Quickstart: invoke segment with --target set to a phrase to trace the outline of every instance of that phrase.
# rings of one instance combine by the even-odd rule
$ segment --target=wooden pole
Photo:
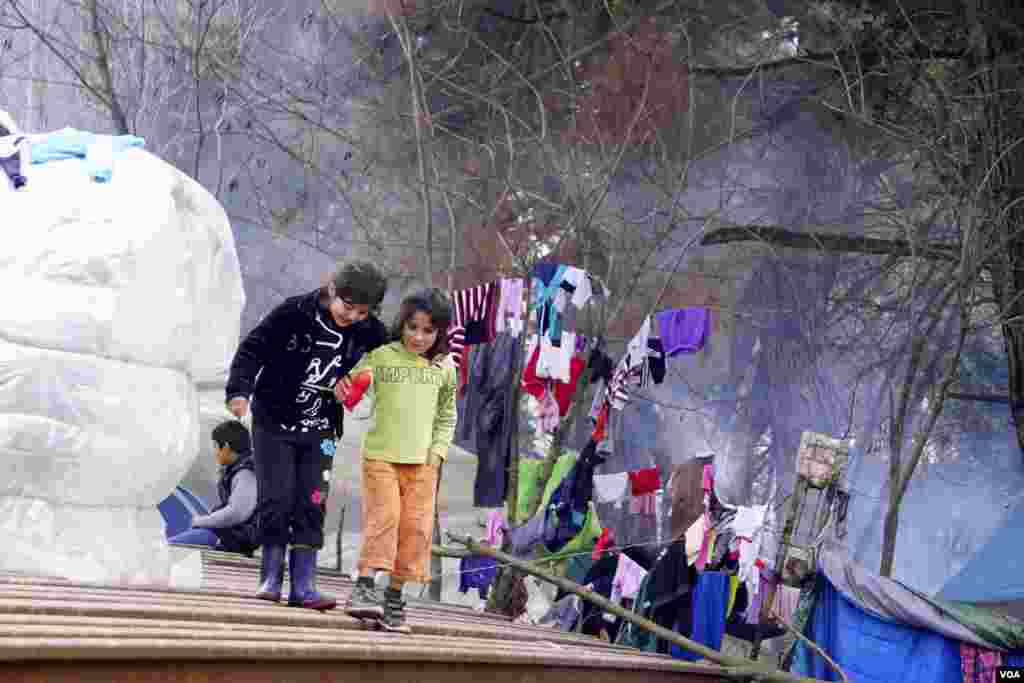
[[[741,676],[767,683],[818,683],[817,679],[802,678],[783,672],[769,669],[760,664],[751,664],[748,660],[722,654],[636,614],[585,588],[567,579],[553,575],[519,559],[488,546],[477,543],[470,536],[460,536],[449,533],[448,538],[466,547],[472,554],[489,556],[508,566],[541,579],[596,605],[604,611],[626,620],[663,639],[724,667],[723,674],[727,676]]]

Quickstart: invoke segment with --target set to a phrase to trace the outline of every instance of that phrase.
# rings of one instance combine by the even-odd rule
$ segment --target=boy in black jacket
[[[323,545],[323,525],[331,459],[342,430],[341,409],[334,396],[335,384],[355,366],[362,356],[387,342],[387,330],[376,316],[386,290],[386,280],[376,267],[367,262],[352,262],[341,267],[324,289],[288,299],[270,312],[240,345],[232,363],[225,393],[229,410],[238,418],[246,416],[252,398],[252,433],[259,489],[257,523],[262,551],[262,572],[257,598],[280,601],[285,546],[292,545],[288,556],[291,589],[287,604],[321,610],[334,608],[337,600],[315,589],[316,553]]]

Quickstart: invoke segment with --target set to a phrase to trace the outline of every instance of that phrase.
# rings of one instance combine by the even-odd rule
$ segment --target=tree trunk
[[[882,551],[880,567],[880,575],[886,577],[892,577],[899,524],[899,514],[902,497],[890,499],[884,522]]]

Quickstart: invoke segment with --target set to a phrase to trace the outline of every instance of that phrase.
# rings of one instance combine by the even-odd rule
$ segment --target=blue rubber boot
[[[321,593],[315,588],[316,562],[317,549],[306,546],[293,547],[289,551],[290,592],[288,602],[289,606],[306,608],[323,611],[335,608],[338,603],[333,596]]]
[[[263,545],[261,555],[261,571],[260,576],[261,580],[256,597],[260,599],[275,602],[280,601],[282,592],[285,546]]]

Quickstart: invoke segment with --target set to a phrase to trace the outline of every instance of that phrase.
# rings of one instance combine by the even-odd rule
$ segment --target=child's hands
[[[334,390],[335,396],[338,402],[343,402],[351,390],[352,386],[352,381],[350,377],[346,375],[341,378],[337,383]]]

